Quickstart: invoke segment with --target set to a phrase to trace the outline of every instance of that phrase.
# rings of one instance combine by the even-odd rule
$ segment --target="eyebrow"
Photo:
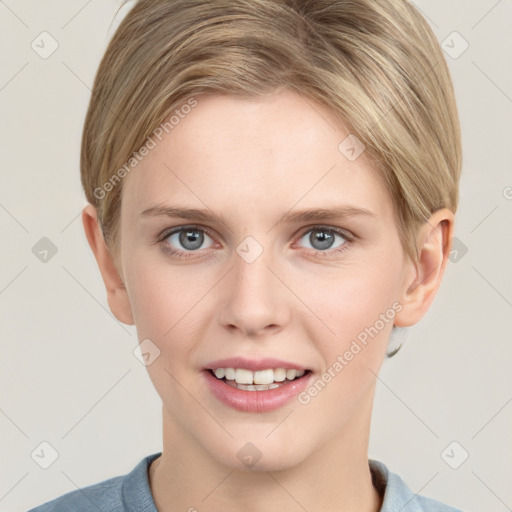
[[[317,222],[333,220],[342,220],[351,217],[360,216],[376,218],[376,214],[367,209],[346,204],[337,206],[330,208],[313,208],[286,212],[275,225],[286,223]],[[226,217],[211,210],[207,209],[202,209],[182,207],[175,207],[160,205],[156,205],[141,212],[140,216],[145,217],[152,217],[163,216],[173,218],[182,218],[197,221],[224,224],[229,228],[229,223]]]

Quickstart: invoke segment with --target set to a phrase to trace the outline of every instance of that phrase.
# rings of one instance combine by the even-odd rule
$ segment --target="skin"
[[[420,260],[416,265],[404,253],[393,216],[393,203],[379,176],[362,155],[351,163],[337,148],[349,133],[334,119],[328,109],[285,89],[261,99],[244,99],[227,96],[197,96],[198,104],[123,181],[119,250],[114,259],[101,234],[94,208],[90,204],[83,210],[83,226],[105,282],[110,309],[121,322],[136,325],[139,340],[151,339],[162,353],[147,369],[163,405],[163,455],[150,467],[150,485],[158,510],[259,511],[379,511],[382,501],[372,485],[368,464],[369,429],[377,374],[384,359],[392,325],[409,326],[419,321],[429,308],[442,279],[453,235],[454,217],[449,209],[438,210],[416,233]],[[201,372],[208,362],[229,356],[274,357],[304,365],[320,377],[366,327],[371,325],[397,301],[403,308],[307,405],[294,400],[275,411],[260,413],[239,412],[219,402],[208,390]],[[361,215],[318,222],[277,223],[289,210],[329,208],[343,203],[372,211],[374,216]],[[227,223],[142,215],[147,208],[162,205],[209,209],[224,216]],[[158,242],[167,229],[193,225],[208,230],[199,249],[181,245],[177,234]],[[253,237],[264,250],[254,262],[248,264],[235,250],[247,236]],[[331,247],[310,239],[324,227],[341,229],[357,236],[350,242],[336,234]],[[263,454],[256,465],[249,469],[236,457],[239,450],[249,441]],[[181,259],[164,251],[167,244],[191,257]]]

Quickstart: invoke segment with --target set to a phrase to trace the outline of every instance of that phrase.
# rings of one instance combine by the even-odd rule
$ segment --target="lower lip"
[[[313,373],[309,372],[302,377],[291,381],[287,381],[277,388],[260,391],[248,391],[235,388],[227,384],[222,380],[218,379],[205,369],[204,374],[209,388],[215,397],[223,403],[237,410],[245,412],[265,412],[277,409],[293,399],[298,394],[306,388]]]

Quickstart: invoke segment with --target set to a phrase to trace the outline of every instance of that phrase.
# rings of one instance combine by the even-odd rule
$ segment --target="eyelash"
[[[161,245],[166,252],[173,256],[185,259],[193,257],[194,253],[199,252],[199,250],[193,251],[184,251],[178,250],[169,245],[166,241],[171,235],[187,230],[194,231],[198,231],[207,234],[210,238],[214,238],[209,230],[196,225],[189,225],[185,226],[181,226],[170,231],[167,231],[159,237],[157,242]],[[304,235],[312,231],[324,232],[338,235],[346,241],[338,248],[324,251],[312,249],[313,255],[320,255],[320,257],[328,257],[334,254],[339,254],[348,249],[356,237],[349,235],[347,232],[331,227],[319,225],[317,226],[308,227],[299,237],[300,240]]]

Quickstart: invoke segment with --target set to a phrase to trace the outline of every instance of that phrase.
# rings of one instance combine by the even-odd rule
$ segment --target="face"
[[[405,285],[408,266],[394,220],[392,201],[376,171],[366,161],[364,152],[352,162],[338,147],[349,134],[332,116],[328,109],[292,92],[281,91],[263,99],[243,99],[226,96],[196,96],[197,106],[169,132],[124,180],[120,224],[120,266],[139,340],[149,339],[161,353],[148,367],[149,375],[163,402],[164,432],[212,462],[244,470],[244,455],[261,454],[258,469],[290,468],[310,460],[327,447],[362,443],[369,426],[376,375],[384,358],[397,304]],[[275,389],[252,391],[237,389],[209,373],[219,367],[261,370],[283,367],[303,369],[306,373],[292,383],[287,379]],[[240,380],[254,373],[236,372]],[[270,372],[263,372],[257,377],[265,379]],[[281,369],[272,374],[278,381]],[[218,362],[231,357],[239,361]]]

